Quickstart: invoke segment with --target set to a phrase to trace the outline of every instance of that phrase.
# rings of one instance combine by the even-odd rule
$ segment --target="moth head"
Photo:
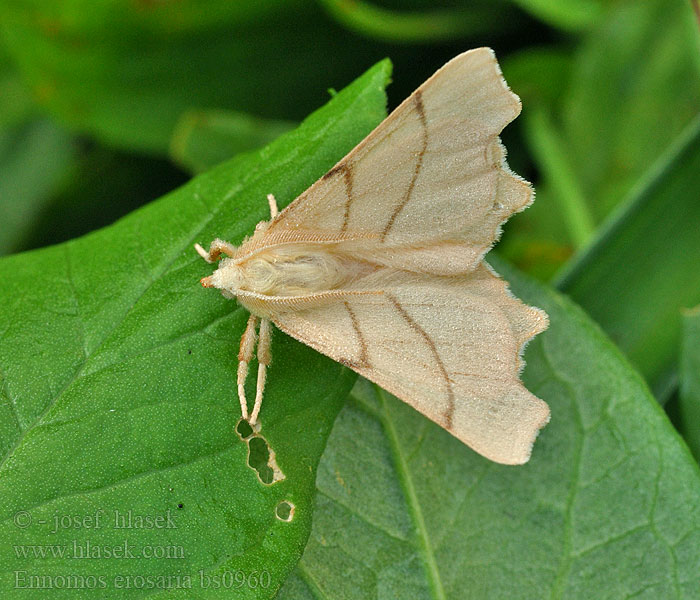
[[[221,260],[218,267],[211,276],[205,277],[200,280],[203,287],[211,287],[220,289],[225,296],[232,297],[236,295],[241,286],[243,279],[242,269],[235,259],[227,258]]]

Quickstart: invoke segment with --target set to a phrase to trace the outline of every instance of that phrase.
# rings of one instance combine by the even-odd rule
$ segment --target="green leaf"
[[[4,48],[0,45],[0,129],[4,130],[9,127],[23,123],[33,116],[36,111],[35,103],[28,88],[21,80]]]
[[[509,23],[507,6],[499,2],[481,5],[473,2],[466,6],[449,8],[434,8],[431,3],[426,3],[429,9],[418,11],[394,10],[369,2],[358,0],[317,0],[332,16],[347,27],[364,35],[387,41],[421,43],[452,40],[467,36],[486,35],[513,25]]]
[[[700,114],[618,211],[611,216],[590,246],[570,263],[557,284],[582,306],[605,330],[644,376],[660,399],[665,399],[676,383],[677,362],[681,325],[679,309],[693,307],[700,302],[700,236],[698,230],[700,211],[696,190],[700,189]]]
[[[328,86],[341,87],[352,80],[357,72],[387,54],[369,41],[358,46],[353,35],[332,23],[313,0],[206,0],[182,0],[175,4],[137,0],[113,0],[97,3],[91,0],[62,0],[48,4],[43,0],[20,0],[0,3],[0,33],[19,68],[40,101],[69,128],[95,137],[108,145],[166,156],[174,127],[181,115],[189,109],[231,109],[264,118],[298,121],[326,100]]]
[[[26,589],[31,576],[46,576],[41,581],[56,582],[51,597],[141,598],[145,595],[190,598],[270,598],[297,561],[309,533],[315,470],[329,430],[354,377],[347,369],[279,333],[273,336],[274,363],[269,370],[260,438],[245,443],[236,428],[240,413],[235,393],[236,352],[248,316],[232,302],[198,285],[197,280],[213,270],[194,253],[192,242],[207,243],[217,235],[239,243],[269,211],[264,196],[272,191],[283,206],[311,184],[371,130],[385,116],[385,94],[391,65],[386,61],[374,67],[289,134],[259,152],[241,156],[206,173],[180,189],[95,234],[43,250],[0,260],[0,377],[0,538],[0,590],[14,598],[35,597],[36,589]],[[95,552],[125,553],[125,543],[134,555],[155,554],[148,560],[72,560],[53,555],[42,543],[74,555],[87,552],[88,542]],[[271,448],[286,479],[265,486],[251,466],[269,457]],[[165,527],[115,527],[129,515],[151,520],[170,518]],[[68,576],[95,586],[82,594],[65,586]],[[282,521],[284,506],[295,505],[291,522]],[[49,556],[35,558],[42,548]],[[163,588],[184,588],[177,594]],[[232,592],[241,576],[246,580]]]
[[[559,207],[559,211],[563,217],[563,223],[575,248],[583,247],[593,234],[595,227],[594,219],[581,189],[573,168],[568,159],[567,148],[553,123],[549,112],[542,108],[535,107],[528,112],[524,122],[536,160],[550,186],[549,200],[557,200]]]
[[[568,85],[572,64],[571,49],[545,46],[522,50],[504,60],[503,69],[507,82],[521,98],[523,105],[523,115],[510,127],[521,130],[527,148],[521,151],[520,165],[512,161],[516,172],[525,174],[527,178],[536,181],[536,202],[526,211],[514,215],[505,226],[506,233],[497,248],[498,253],[526,272],[543,280],[549,280],[571,256],[575,243],[581,243],[590,235],[591,221],[590,209],[580,192],[578,183],[568,162],[567,150],[558,128],[551,119]],[[508,140],[507,148],[516,147]],[[510,126],[504,133],[509,136]],[[534,161],[536,170],[531,169]]]
[[[680,429],[696,459],[700,462],[700,305],[688,311],[683,315],[682,340],[680,368],[680,383],[679,406],[681,423]]]
[[[589,28],[596,23],[603,13],[605,0],[513,0],[513,2],[536,17],[551,25],[562,29],[574,31],[583,30]]]
[[[15,250],[19,251],[37,248],[66,241],[110,224],[134,210],[170,191],[188,179],[169,161],[152,157],[139,157],[95,144],[80,144],[68,177],[52,194],[39,213],[35,215]],[[42,171],[40,161],[33,164],[35,177]]]
[[[175,161],[191,172],[195,173],[202,172],[221,162],[239,153],[262,147],[294,127],[294,122],[264,119],[235,111],[211,110],[191,110],[183,114],[176,125],[170,145],[170,154]]]
[[[606,4],[604,13],[573,51],[549,47],[527,48],[505,61],[504,71],[512,88],[523,97],[522,125],[535,167],[531,173],[536,185],[538,200],[533,208],[515,217],[509,225],[505,243],[500,251],[519,266],[544,279],[550,279],[574,249],[588,241],[593,224],[599,224],[628,194],[700,110],[700,33],[692,10],[685,0],[623,0]]]
[[[511,282],[514,294],[549,312],[551,327],[527,346],[524,380],[529,389],[549,403],[553,418],[536,440],[532,460],[523,467],[508,467],[488,462],[411,408],[365,381],[360,382],[338,418],[319,467],[313,530],[301,562],[278,596],[282,600],[321,598],[503,599],[580,598],[697,598],[700,557],[700,474],[693,459],[639,376],[593,322],[566,298],[527,279],[498,261],[496,268]]]
[[[0,48],[0,255],[15,251],[20,247],[34,221],[50,200],[52,193],[65,182],[74,165],[76,151],[75,142],[68,132],[37,113],[33,99],[5,53],[4,48]]]

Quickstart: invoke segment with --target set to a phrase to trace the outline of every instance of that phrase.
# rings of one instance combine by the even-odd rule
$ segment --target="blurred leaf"
[[[583,194],[573,168],[568,159],[567,147],[552,122],[549,112],[545,108],[534,107],[528,113],[524,122],[534,157],[543,174],[550,186],[550,199],[558,201],[559,212],[563,217],[563,223],[575,248],[581,248],[594,233],[595,225],[589,206]]]
[[[75,168],[76,149],[73,138],[64,130],[46,119],[32,118],[13,125],[0,126],[0,224],[0,254],[10,253],[20,248],[38,216],[45,208],[58,188],[66,183],[68,176]]]
[[[25,10],[24,17],[14,14],[28,25],[32,20],[48,35],[59,38],[63,32],[63,26],[70,25],[80,32],[87,33],[103,32],[115,37],[130,29],[138,36],[142,31],[154,36],[165,34],[172,35],[197,33],[222,23],[238,26],[245,26],[260,20],[288,6],[302,6],[304,1],[284,0],[269,0],[265,2],[255,2],[248,0],[227,3],[204,0],[199,2],[182,1],[175,6],[168,6],[146,0],[128,5],[120,0],[108,2],[95,2],[91,0],[61,0],[57,2],[46,3],[41,0],[16,0],[13,8]],[[107,23],[112,23],[114,28],[110,31],[104,28]],[[129,5],[132,10],[124,10]]]
[[[187,177],[169,161],[124,153],[91,144],[82,144],[80,150],[76,155],[70,176],[55,190],[37,213],[16,247],[16,251],[37,248],[65,241],[113,223],[131,211],[165,194],[186,181]]]
[[[36,110],[35,103],[28,88],[20,79],[4,49],[0,45],[0,132],[25,122],[35,114]]]
[[[682,319],[682,337],[680,371],[680,384],[679,407],[681,422],[681,431],[696,459],[700,462],[700,305],[691,310],[684,313]]]
[[[315,469],[329,430],[354,377],[350,371],[286,336],[275,335],[261,428],[286,479],[266,486],[248,464],[248,447],[235,431],[239,410],[235,395],[236,350],[247,316],[236,304],[198,286],[196,281],[211,270],[192,250],[193,241],[205,243],[218,235],[239,243],[268,212],[265,194],[272,191],[284,205],[311,184],[371,130],[386,115],[384,92],[391,68],[387,61],[377,65],[309,118],[299,128],[259,152],[243,155],[194,179],[191,183],[99,232],[67,243],[0,260],[0,333],[0,453],[0,536],[7,542],[0,551],[1,572],[65,577],[105,577],[100,598],[143,598],[145,588],[120,589],[120,577],[150,577],[149,597],[173,597],[184,576],[189,576],[197,598],[231,598],[231,587],[241,572],[249,579],[234,592],[241,598],[270,598],[297,561],[309,533]],[[115,549],[127,543],[135,557],[150,548],[159,559],[134,561],[32,558],[32,544],[56,544],[72,553],[89,542],[92,547]],[[174,527],[121,529],[113,526],[117,512],[154,518],[172,514]],[[64,528],[51,535],[55,516],[93,516],[100,510],[108,524],[98,528]],[[13,598],[35,597],[35,589],[21,590],[9,576],[0,583]],[[296,509],[291,523],[275,518],[280,501],[292,502]],[[52,598],[75,598],[75,589],[52,589]],[[206,585],[213,575],[228,577],[229,585]],[[266,456],[265,441],[255,438]],[[194,597],[188,588],[179,597]]]
[[[60,185],[64,184],[73,168],[76,151],[74,140],[66,131],[39,115],[31,95],[0,46],[0,255],[14,251],[20,246],[34,220]]]
[[[523,97],[523,125],[535,165],[534,178],[538,199],[533,208],[515,217],[509,225],[501,252],[521,267],[543,278],[551,277],[556,269],[556,257],[567,257],[569,248],[580,247],[590,234],[592,224],[601,222],[632,188],[700,110],[700,35],[691,9],[684,0],[650,0],[646,2],[623,1],[606,4],[604,16],[576,48],[572,62],[567,51],[556,48],[533,48],[522,51],[505,62],[504,71],[513,89]]]
[[[511,27],[513,22],[508,19],[508,6],[501,2],[493,2],[486,4],[475,2],[449,8],[434,8],[433,3],[426,3],[429,9],[421,11],[395,10],[361,0],[318,0],[319,4],[325,7],[328,13],[345,26],[363,35],[388,41],[399,42],[423,43],[457,39],[461,37],[490,34]]]
[[[552,109],[562,101],[569,83],[569,79],[572,66],[572,52],[569,48],[560,46],[536,46],[523,49],[505,58],[502,63],[503,72],[509,84],[522,100],[524,116],[535,105]]]
[[[173,159],[191,172],[202,172],[223,161],[241,152],[252,150],[264,146],[294,127],[294,123],[287,121],[269,120],[233,111],[211,110],[191,110],[182,115],[175,128],[170,146],[170,153]]]
[[[575,168],[582,191],[598,221],[608,214],[700,111],[700,32],[687,0],[648,0],[644,2],[626,0],[613,4],[593,33],[578,50],[561,116],[568,163]]]
[[[166,155],[174,127],[181,114],[190,109],[232,109],[262,118],[298,121],[327,99],[327,88],[344,86],[356,73],[387,54],[371,42],[356,43],[356,37],[329,20],[313,0],[276,0],[268,3],[255,0],[183,0],[177,3],[140,0],[112,0],[108,3],[89,0],[60,0],[49,4],[41,0],[18,0],[0,3],[0,32],[19,67],[44,105],[75,130],[93,135],[108,144]]]
[[[553,417],[536,442],[532,460],[523,467],[508,467],[489,462],[400,401],[361,380],[335,424],[319,466],[313,530],[301,562],[278,596],[280,600],[323,598],[500,599],[582,598],[697,598],[700,551],[700,474],[694,461],[638,375],[592,321],[565,297],[533,283],[499,262],[495,266],[512,284],[515,295],[549,312],[551,327],[527,346],[524,379],[527,387],[550,404]]]
[[[506,129],[503,137],[509,150],[519,147],[506,139],[514,131],[521,131],[528,154],[520,160],[509,151],[509,160],[515,171],[536,183],[536,201],[528,210],[517,214],[506,224],[503,239],[497,247],[497,252],[526,272],[542,280],[549,280],[573,253],[572,231],[575,227],[570,216],[568,223],[565,217],[567,207],[576,207],[583,215],[579,241],[586,237],[591,226],[587,206],[581,206],[582,200],[576,189],[577,184],[566,164],[568,153],[561,147],[563,142],[558,131],[554,129],[548,116],[560,102],[567,86],[572,61],[570,51],[560,47],[537,47],[526,49],[506,58],[503,64],[503,72],[511,88],[522,98],[523,112],[514,125]],[[559,178],[559,169],[567,172],[568,178]],[[567,195],[567,188],[573,188],[573,196]],[[533,160],[538,170],[532,170]]]
[[[569,264],[558,280],[558,286],[575,300],[600,324],[646,378],[657,396],[663,401],[676,382],[677,356],[680,340],[680,308],[693,306],[700,302],[700,238],[698,226],[700,222],[700,114],[673,147],[658,163],[629,199],[606,223],[590,246]]]
[[[536,17],[555,27],[567,30],[576,31],[587,29],[594,25],[601,16],[606,0],[511,0],[516,4]]]
[[[0,224],[0,254],[22,251],[60,242],[109,224],[128,212],[161,195],[183,182],[183,176],[165,161],[116,153],[103,147],[81,142],[40,112],[31,94],[0,47]]]

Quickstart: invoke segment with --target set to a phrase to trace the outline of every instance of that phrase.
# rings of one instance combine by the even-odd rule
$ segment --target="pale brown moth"
[[[536,434],[549,419],[548,405],[529,392],[519,380],[522,350],[527,341],[547,327],[547,314],[514,298],[502,281],[482,259],[499,236],[502,222],[533,202],[532,186],[509,170],[498,134],[521,112],[520,99],[507,88],[492,50],[483,47],[460,54],[435,73],[341,161],[279,214],[274,197],[268,196],[272,219],[258,224],[253,235],[237,247],[216,238],[207,252],[197,244],[197,252],[210,263],[226,255],[212,275],[202,279],[202,286],[219,288],[225,297],[236,298],[251,314],[240,347],[237,385],[242,415],[253,424],[258,419],[270,356],[271,322],[284,332],[361,374],[405,401],[487,458],[505,464],[527,463]],[[259,322],[257,394],[250,415],[243,386],[253,354]]]

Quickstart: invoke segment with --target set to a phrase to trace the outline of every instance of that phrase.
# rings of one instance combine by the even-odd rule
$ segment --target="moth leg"
[[[238,395],[243,419],[248,419],[248,411],[244,386],[248,371],[248,365],[253,356],[256,338],[255,330],[259,318],[251,314],[248,321],[246,329],[241,338],[238,360],[239,360],[237,375],[237,383]]]
[[[273,194],[268,194],[267,197],[270,209],[271,219],[274,219],[278,214],[279,213],[276,200]]]
[[[217,238],[211,244],[208,252],[203,249],[198,243],[193,244],[195,249],[201,257],[209,263],[214,263],[219,259],[222,253],[230,257],[234,255],[236,248],[231,244],[222,240]]]
[[[271,326],[269,320],[263,318],[260,324],[258,348],[257,347],[258,367],[258,375],[254,408],[249,421],[251,425],[255,425],[261,407],[266,379],[266,370],[271,361],[270,345],[271,337]]]

